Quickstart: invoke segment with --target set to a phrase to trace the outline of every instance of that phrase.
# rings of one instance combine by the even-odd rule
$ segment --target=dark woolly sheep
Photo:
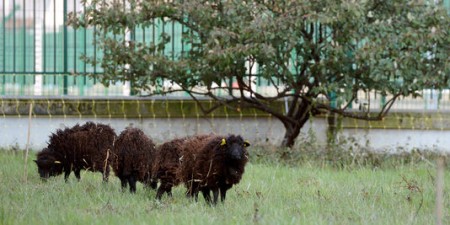
[[[164,143],[158,146],[156,150],[156,155],[153,168],[153,173],[152,177],[155,182],[160,181],[160,185],[157,192],[156,198],[160,200],[162,196],[165,192],[170,196],[172,195],[171,191],[173,187],[179,184],[180,182],[177,178],[176,174],[179,169],[180,165],[181,152],[184,146],[188,145],[192,142],[197,142],[205,139],[211,136],[209,135],[197,135],[199,136],[194,136],[174,139],[170,141]]]
[[[156,198],[160,200],[162,196],[165,192],[170,196],[172,195],[171,192],[172,187],[177,185],[180,183],[176,178],[176,172],[178,169],[180,163],[179,162],[183,141],[184,143],[185,138],[178,138],[164,143],[160,145],[156,148],[156,153],[155,162],[153,166],[152,173],[153,171],[152,179],[156,182],[159,180],[161,183],[158,188]]]
[[[188,188],[187,195],[193,197],[197,200],[199,191],[201,191],[206,201],[211,204],[210,190],[213,192],[212,204],[217,204],[219,192],[220,192],[222,203],[225,199],[227,190],[240,181],[244,171],[245,166],[248,160],[248,153],[246,149],[250,144],[240,136],[230,135],[226,137],[222,136],[212,136],[196,143],[192,142],[183,149],[183,155],[182,164],[178,174],[180,181],[185,183],[186,187]]]
[[[122,190],[126,188],[128,183],[130,187],[130,192],[136,192],[136,182],[138,181],[143,183],[147,187],[156,188],[156,183],[151,182],[151,173],[155,150],[155,144],[150,138],[145,135],[143,131],[137,128],[126,128],[119,136],[114,147],[114,158],[113,169],[116,175],[121,181]]]
[[[117,137],[115,132],[110,126],[102,124],[96,124],[92,122],[88,122],[81,126],[78,124],[71,128],[59,129],[54,133],[51,134],[48,146],[41,151],[37,153],[37,159],[35,161],[38,167],[38,171],[42,179],[61,174],[64,170],[65,175],[64,177],[67,182],[70,172],[74,171],[76,178],[80,181],[80,171],[83,169],[91,171],[97,171],[103,173],[103,180],[107,183],[110,170],[110,165],[112,161],[111,152],[114,142]]]

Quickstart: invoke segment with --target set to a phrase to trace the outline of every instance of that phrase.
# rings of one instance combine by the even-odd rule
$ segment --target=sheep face
[[[43,157],[38,157],[38,159],[33,161],[37,164],[38,168],[38,172],[41,178],[41,179],[45,180],[51,176],[55,176],[62,173],[63,167],[61,162],[50,156],[41,156]]]
[[[226,138],[222,139],[220,145],[225,149],[226,153],[230,159],[235,160],[241,160],[245,158],[248,158],[248,154],[246,148],[247,147],[251,145],[248,141],[244,141],[242,137],[240,136],[231,135]]]

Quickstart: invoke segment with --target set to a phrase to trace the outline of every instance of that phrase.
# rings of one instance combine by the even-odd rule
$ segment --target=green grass
[[[271,163],[250,163],[246,168],[246,172],[241,183],[230,190],[225,203],[212,207],[205,204],[201,196],[197,202],[184,198],[184,187],[180,186],[175,189],[173,198],[164,197],[160,202],[154,200],[155,191],[143,189],[142,185],[138,186],[137,193],[121,192],[119,180],[112,175],[109,183],[102,183],[100,173],[83,172],[81,181],[77,182],[72,173],[68,183],[64,182],[63,175],[42,183],[38,176],[36,167],[32,161],[34,154],[29,157],[26,182],[25,179],[23,154],[10,151],[0,151],[0,224],[181,224],[340,224],[434,224],[435,191],[433,180],[435,176],[435,168],[428,163],[419,163],[399,165],[395,167],[376,169],[369,167],[360,167],[349,169],[338,169],[328,166],[318,166],[314,163],[305,163],[300,166],[289,166]],[[449,189],[450,175],[446,170],[445,209],[450,207]],[[446,213],[443,224],[450,224],[450,219]]]

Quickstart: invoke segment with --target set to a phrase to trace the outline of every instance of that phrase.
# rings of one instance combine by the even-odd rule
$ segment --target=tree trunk
[[[300,105],[297,107],[291,109],[291,110],[295,110],[295,112],[288,112],[287,116],[288,115],[292,115],[291,117],[295,122],[290,121],[292,120],[282,120],[283,125],[284,123],[285,129],[285,134],[283,140],[281,144],[281,147],[286,147],[290,148],[294,146],[295,142],[295,140],[298,136],[300,134],[300,130],[309,119],[311,110],[312,108],[310,103],[309,102],[301,101]]]
[[[291,148],[295,144],[295,140],[299,134],[301,129],[301,127],[300,126],[296,126],[292,124],[289,124],[288,127],[285,123],[285,134],[282,143],[281,142],[281,147],[287,147]]]
[[[337,127],[336,121],[336,117],[335,113],[329,113],[328,117],[327,118],[328,125],[327,136],[327,142],[328,148],[329,148],[333,147],[336,143]]]

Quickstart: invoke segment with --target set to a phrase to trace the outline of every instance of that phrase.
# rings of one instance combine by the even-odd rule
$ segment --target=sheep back
[[[153,168],[153,173],[152,177],[157,180],[159,180],[163,183],[167,182],[173,184],[171,185],[176,185],[178,182],[175,175],[177,170],[179,166],[179,161],[181,154],[182,145],[186,138],[177,138],[159,145],[156,149],[156,153],[155,162]]]
[[[139,181],[147,185],[150,184],[152,167],[155,151],[155,144],[150,138],[145,135],[143,131],[137,128],[126,128],[119,136],[114,147],[114,159],[113,168],[115,175],[121,179],[123,188],[124,186],[124,182],[130,181],[130,191],[135,191],[135,187],[133,187],[135,181]]]
[[[96,124],[92,122],[88,122],[81,126],[77,124],[71,128],[59,129],[50,135],[48,146],[38,153],[36,162],[38,166],[39,172],[42,178],[58,175],[65,171],[65,180],[73,170],[78,179],[80,178],[79,171],[82,169],[102,172],[104,180],[107,181],[109,173],[109,167],[112,161],[111,152],[116,136],[115,132],[110,126],[102,124]]]

